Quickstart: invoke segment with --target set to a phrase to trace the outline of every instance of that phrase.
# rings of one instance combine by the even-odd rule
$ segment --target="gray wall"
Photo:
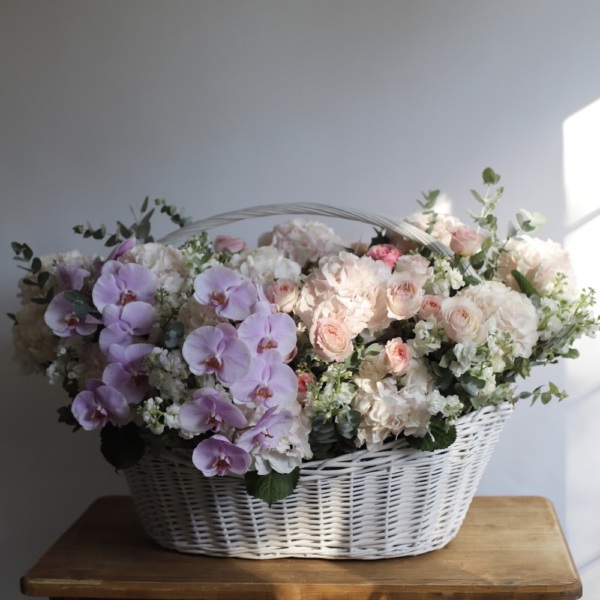
[[[522,207],[546,213],[549,223],[542,234],[562,242],[574,229],[567,222],[563,122],[600,98],[600,5],[594,0],[368,0],[211,0],[158,2],[154,0],[0,0],[0,174],[1,220],[0,301],[3,313],[15,310],[17,270],[10,258],[10,241],[28,241],[38,253],[94,248],[72,234],[71,226],[87,221],[97,224],[129,219],[128,207],[147,196],[164,197],[198,217],[251,204],[308,201],[354,206],[400,216],[413,211],[420,191],[441,187],[461,217],[471,206],[468,189],[479,185],[480,173],[488,164],[502,174],[507,193],[498,215],[503,223]],[[123,482],[100,457],[95,434],[77,434],[56,423],[56,411],[64,396],[40,379],[20,377],[11,361],[10,322],[0,322],[3,433],[0,438],[0,570],[0,598],[18,599],[18,580],[55,538],[99,495],[127,492]],[[589,441],[595,430],[582,431],[585,413],[571,414],[566,403],[544,407],[521,405],[505,432],[479,493],[544,495],[554,502],[587,580],[587,598],[593,598],[595,559],[600,553],[596,536],[585,536],[585,527],[569,517],[574,497],[599,498],[596,445],[573,454],[584,433]],[[579,395],[568,402],[589,404],[597,385],[589,370],[574,377]],[[250,243],[270,224],[264,221],[229,227],[226,233],[246,235]],[[568,373],[559,368],[541,373],[537,379],[568,383]],[[338,229],[350,237],[366,231],[338,222]],[[587,523],[598,521],[588,505]]]

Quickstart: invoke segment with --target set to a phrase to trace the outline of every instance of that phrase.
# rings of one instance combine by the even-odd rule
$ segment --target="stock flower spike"
[[[359,213],[377,228],[371,243],[347,241],[321,222],[295,218],[284,221],[260,237],[256,248],[246,240],[219,234],[212,244],[201,223],[188,225],[177,209],[158,199],[155,204],[183,229],[166,237],[180,241],[179,247],[150,237],[149,203],[145,200],[138,220],[129,228],[120,223],[106,242],[114,247],[106,258],[74,252],[36,257],[27,244],[13,243],[16,260],[25,263],[26,275],[19,282],[21,307],[13,316],[14,356],[24,373],[41,373],[64,388],[70,401],[60,409],[60,419],[76,429],[100,429],[103,454],[117,468],[128,468],[147,453],[180,449],[204,476],[244,475],[248,491],[270,503],[274,496],[262,490],[278,482],[277,500],[293,492],[303,462],[331,458],[363,449],[377,453],[387,441],[399,439],[422,451],[441,449],[455,442],[457,419],[474,411],[527,398],[545,403],[567,394],[551,381],[530,391],[519,389],[535,367],[578,356],[577,339],[597,334],[594,290],[578,290],[569,257],[559,243],[534,237],[540,218],[524,211],[501,237],[494,211],[503,193],[497,174],[487,168],[484,175],[485,194],[471,192],[481,208],[470,227],[454,216],[435,211],[438,192],[424,194],[420,210],[401,222]],[[347,216],[353,211],[305,204],[315,214]],[[75,232],[97,239],[106,229],[77,226]],[[298,214],[297,205],[284,205],[286,211]]]

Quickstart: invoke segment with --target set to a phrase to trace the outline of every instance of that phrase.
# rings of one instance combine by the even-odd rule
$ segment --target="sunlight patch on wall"
[[[600,497],[600,456],[597,451],[597,433],[600,429],[600,411],[597,407],[600,400],[600,371],[597,366],[600,347],[600,337],[577,344],[582,355],[578,360],[566,362],[565,384],[569,394],[566,427],[566,465],[567,533],[575,559],[580,566],[591,563],[600,556],[600,522],[597,518],[597,508]],[[564,150],[564,178],[566,201],[565,247],[570,253],[580,287],[594,287],[600,293],[600,265],[597,257],[600,244],[600,124],[600,99],[567,118],[563,126]]]

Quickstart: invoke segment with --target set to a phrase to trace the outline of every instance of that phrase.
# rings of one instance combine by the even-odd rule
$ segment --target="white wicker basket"
[[[379,452],[360,451],[331,459],[307,462],[302,466],[299,483],[293,495],[269,508],[264,502],[248,496],[241,478],[231,476],[207,478],[194,468],[189,455],[172,452],[155,459],[147,456],[137,465],[124,472],[144,529],[160,545],[180,552],[259,559],[290,557],[351,559],[378,559],[420,554],[443,547],[457,534],[505,422],[514,408],[509,402],[470,413],[459,419],[457,441],[448,449],[432,452],[409,449],[403,441],[390,442]]]
[[[303,463],[299,483],[293,495],[269,508],[264,502],[248,496],[242,478],[233,476],[206,478],[192,464],[191,455],[180,451],[164,452],[158,460],[146,455],[138,465],[124,471],[142,524],[149,536],[161,545],[181,552],[260,559],[284,557],[375,559],[419,554],[443,547],[456,535],[503,426],[513,407],[508,403],[486,408],[461,417],[458,423],[458,439],[450,448],[432,453],[411,449],[402,441],[391,442],[375,453],[363,450],[331,459]],[[427,246],[433,251],[454,256],[449,248],[418,228],[403,221],[364,211],[310,203],[257,206],[221,214],[189,224],[159,240],[164,244],[178,244],[203,231],[244,219],[286,214],[304,214],[340,218],[374,225]],[[462,268],[470,270],[467,261]]]

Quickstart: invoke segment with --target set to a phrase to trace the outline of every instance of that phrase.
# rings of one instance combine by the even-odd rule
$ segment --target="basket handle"
[[[450,256],[455,256],[451,249],[430,235],[408,222],[356,209],[345,209],[329,205],[313,203],[296,203],[294,204],[279,204],[261,205],[227,212],[193,222],[161,238],[159,242],[163,244],[177,245],[183,243],[190,237],[210,229],[250,218],[254,218],[287,214],[292,215],[307,215],[333,217],[374,225],[395,233],[426,246],[432,251]]]

